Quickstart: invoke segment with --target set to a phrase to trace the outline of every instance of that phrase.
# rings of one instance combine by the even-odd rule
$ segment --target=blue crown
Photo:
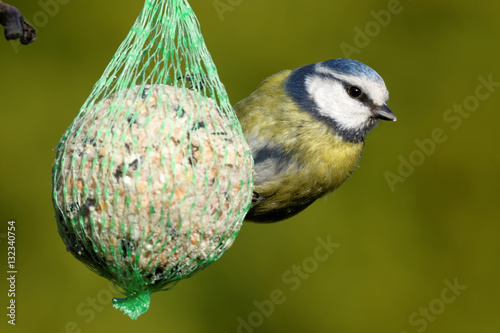
[[[338,58],[340,59],[334,59],[321,62],[320,64],[337,72],[340,74],[358,76],[364,76],[368,79],[372,81],[384,82],[380,75],[374,70],[368,66],[358,61],[350,59]]]

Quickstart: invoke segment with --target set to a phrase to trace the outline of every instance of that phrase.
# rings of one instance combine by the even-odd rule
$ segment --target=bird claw
[[[29,24],[24,20],[23,16],[20,11],[16,8],[10,5],[0,2],[0,24],[4,26],[5,34],[5,38],[8,40],[12,40],[19,39],[21,44],[26,45],[31,43],[35,41],[37,37],[36,34],[36,30]]]

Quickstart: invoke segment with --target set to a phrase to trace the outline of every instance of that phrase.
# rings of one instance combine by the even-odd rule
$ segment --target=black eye
[[[359,98],[362,94],[362,90],[358,87],[354,86],[349,86],[351,87],[348,87],[347,91],[350,97],[355,98]]]

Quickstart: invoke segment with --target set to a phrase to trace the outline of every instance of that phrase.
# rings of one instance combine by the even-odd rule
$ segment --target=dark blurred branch
[[[4,26],[5,33],[5,37],[7,40],[20,39],[20,42],[24,45],[31,43],[36,40],[36,33],[35,29],[24,20],[23,16],[20,11],[16,8],[10,5],[4,3],[0,1],[0,24]]]

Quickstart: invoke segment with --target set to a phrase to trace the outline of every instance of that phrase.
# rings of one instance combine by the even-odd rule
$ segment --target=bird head
[[[396,117],[387,106],[389,94],[384,82],[378,73],[363,63],[349,59],[333,59],[309,65],[293,70],[284,84],[287,92],[303,111],[312,113],[316,117],[332,126],[333,130],[345,140],[351,142],[363,142],[366,135],[380,120],[396,121]]]

